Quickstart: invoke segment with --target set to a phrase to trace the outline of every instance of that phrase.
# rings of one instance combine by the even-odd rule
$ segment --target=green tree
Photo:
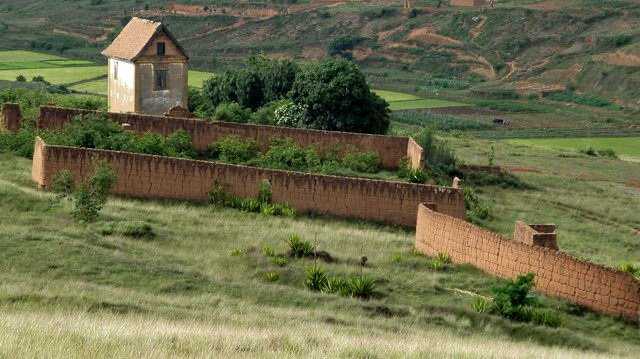
[[[331,59],[318,63],[308,65],[299,72],[291,91],[291,99],[297,104],[303,106],[307,109],[303,127],[318,129],[383,134],[387,132],[389,125],[389,112],[388,103],[371,91],[364,76],[357,65],[345,60]]]

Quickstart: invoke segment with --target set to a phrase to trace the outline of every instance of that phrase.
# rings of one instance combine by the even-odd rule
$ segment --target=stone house
[[[109,111],[121,113],[138,113],[156,115],[162,115],[176,108],[188,109],[188,57],[184,50],[162,23],[147,20],[134,17],[124,28],[111,45],[101,53],[108,58],[108,95]]]

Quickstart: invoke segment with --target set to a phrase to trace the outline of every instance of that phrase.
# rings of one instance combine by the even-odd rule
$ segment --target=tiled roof
[[[132,61],[136,59],[143,51],[147,45],[159,31],[163,31],[175,42],[177,47],[186,55],[180,46],[169,32],[165,28],[162,23],[134,17],[124,28],[116,38],[102,53],[105,57],[115,58]]]

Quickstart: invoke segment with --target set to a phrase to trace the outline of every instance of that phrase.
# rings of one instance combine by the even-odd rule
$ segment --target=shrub
[[[303,257],[310,257],[314,256],[314,251],[315,253],[314,247],[311,242],[304,240],[297,235],[293,234],[293,235],[289,236],[287,240],[287,244],[289,247],[289,255],[292,257],[302,258]]]
[[[353,152],[345,155],[343,159],[343,164],[348,168],[352,170],[357,172],[370,173],[375,173],[379,171],[381,161],[378,155],[374,152]]]
[[[216,108],[213,116],[213,120],[226,122],[247,123],[251,118],[251,111],[242,107],[241,105],[235,102],[227,103],[229,102],[220,103]]]
[[[531,319],[530,307],[537,303],[537,299],[530,292],[534,283],[534,273],[519,276],[514,280],[498,286],[491,288],[494,295],[494,308],[497,313],[509,319],[527,321]]]
[[[467,214],[472,222],[477,223],[480,221],[488,219],[490,214],[489,212],[489,208],[486,204],[482,202],[473,188],[469,187],[464,187],[463,192],[465,200],[465,205],[467,210]]]
[[[179,130],[174,132],[166,138],[165,143],[166,148],[165,155],[175,157],[192,158],[196,158],[196,152],[193,147],[192,140],[191,136],[184,130]]]
[[[411,183],[415,183],[422,184],[426,182],[429,178],[426,172],[421,169],[417,169],[411,168],[410,164],[405,157],[401,162],[397,173],[399,177],[404,179]]]
[[[286,266],[288,264],[288,260],[286,257],[282,256],[276,256],[272,258],[272,263],[277,266],[282,267]]]
[[[424,128],[415,137],[416,142],[423,148],[425,159],[424,157],[425,164],[436,178],[442,179],[446,178],[447,183],[451,174],[456,172],[457,160],[453,151],[446,142],[436,137],[434,129],[428,128]]]
[[[368,299],[372,297],[374,293],[375,289],[375,280],[371,278],[364,276],[357,276],[359,277],[354,277],[349,280],[349,290],[351,296],[363,299]]]
[[[252,140],[243,139],[238,136],[232,135],[220,139],[210,146],[209,155],[222,161],[225,162],[237,164],[245,163],[259,156],[259,148],[256,142]]]
[[[267,180],[263,180],[260,185],[258,197],[258,201],[261,203],[269,204],[272,200],[272,194],[271,185],[269,181]]]
[[[72,194],[74,190],[75,186],[73,175],[70,171],[66,170],[61,171],[57,172],[52,181],[51,187],[51,191],[57,194],[61,198],[69,198]]]
[[[311,148],[302,148],[290,139],[274,139],[271,144],[267,152],[262,155],[258,162],[260,166],[285,170],[306,171],[318,167],[321,161],[319,155]]]
[[[138,239],[150,239],[155,238],[156,234],[152,227],[148,224],[143,222],[126,222],[121,224],[119,230],[122,234],[126,236],[131,237]]]
[[[307,107],[304,105],[298,105],[289,100],[280,105],[274,112],[274,122],[277,126],[290,127],[304,127],[304,121],[307,114]]]
[[[326,293],[335,294],[339,294],[345,296],[349,296],[351,292],[350,286],[348,281],[343,278],[339,277],[329,277],[326,282],[325,286],[321,290]]]
[[[278,273],[277,272],[269,271],[271,272],[267,272],[263,273],[264,279],[268,282],[274,282],[278,281],[280,277]]]
[[[26,82],[26,77],[23,75],[21,74],[17,76],[16,79],[17,82]]]
[[[305,285],[308,289],[316,291],[320,291],[327,286],[328,279],[326,274],[319,266],[314,266],[307,269],[306,274]]]
[[[492,301],[489,299],[482,297],[476,297],[472,305],[473,310],[478,313],[488,313],[492,311],[493,309]]]
[[[222,185],[217,182],[214,182],[212,189],[209,191],[208,196],[209,203],[214,205],[221,206],[226,206],[230,198],[230,197],[224,189]]]
[[[116,179],[116,175],[106,163],[98,163],[95,169],[93,176],[89,178],[88,183],[81,184],[72,196],[73,206],[72,215],[78,220],[84,222],[92,222],[96,220],[101,210],[106,203],[108,193],[115,183]]]

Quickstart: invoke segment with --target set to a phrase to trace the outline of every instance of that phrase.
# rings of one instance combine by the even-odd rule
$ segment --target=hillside
[[[45,50],[60,53],[72,58],[100,59],[99,53],[131,15],[163,20],[189,50],[194,68],[218,72],[226,66],[236,66],[239,60],[251,53],[261,52],[273,57],[292,57],[304,60],[323,58],[334,40],[342,37],[338,47],[351,56],[366,70],[372,82],[387,87],[429,91],[433,78],[452,80],[452,87],[464,90],[463,97],[500,89],[513,89],[522,93],[545,93],[570,88],[589,95],[602,97],[627,106],[638,107],[640,94],[640,1],[551,0],[539,1],[499,1],[496,9],[457,8],[446,6],[438,8],[433,0],[414,1],[414,11],[403,9],[400,1],[352,2],[328,1],[308,1],[286,7],[265,3],[190,1],[191,6],[175,6],[169,1],[31,0],[6,0],[0,7],[0,47]]]

